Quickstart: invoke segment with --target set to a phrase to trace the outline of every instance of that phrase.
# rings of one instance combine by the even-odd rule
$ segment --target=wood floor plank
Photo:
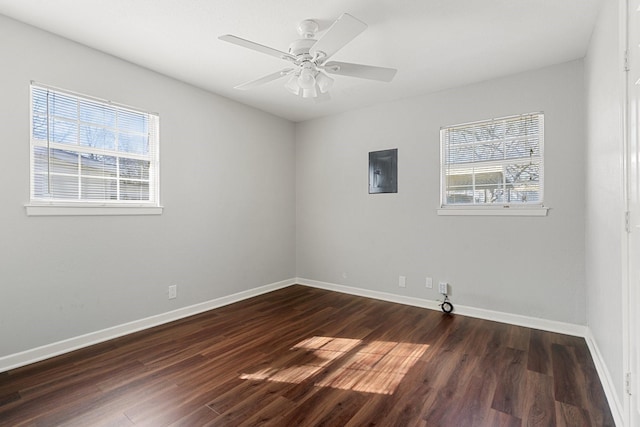
[[[446,420],[442,425],[463,426],[471,426],[483,422],[489,414],[488,413],[491,402],[491,395],[486,391],[493,386],[488,383],[489,379],[483,376],[473,375],[468,383],[462,395],[457,400],[456,405],[450,405]]]
[[[480,424],[475,424],[472,426],[485,427],[519,427],[523,426],[522,420],[509,414],[491,409],[488,411],[488,415],[486,419]]]
[[[434,423],[438,425],[446,425],[451,418],[457,419],[467,418],[467,414],[460,414],[468,403],[460,398],[468,390],[470,383],[474,378],[474,373],[480,370],[480,361],[477,356],[468,354],[452,353],[446,351],[431,359],[427,375],[433,376],[432,387],[434,391],[435,398],[422,416],[429,423]]]
[[[97,417],[87,416],[79,418],[73,418],[68,421],[65,421],[58,425],[58,427],[84,427],[89,426],[112,427],[132,427],[136,425],[122,413],[117,413],[113,414],[101,414]],[[47,422],[43,425],[52,425]]]
[[[315,425],[338,426],[344,426],[359,410],[368,398],[368,395],[361,393],[355,393],[351,391],[331,388],[320,388],[318,392],[311,395],[299,405],[286,413],[282,419],[283,425],[288,426],[311,426]]]
[[[599,378],[584,339],[344,294],[296,285],[0,374],[0,425],[93,426],[298,426],[456,426],[614,426]]]
[[[532,427],[552,427],[556,426],[554,393],[553,389],[554,385],[553,378],[549,376],[533,371],[527,371],[526,376],[526,386],[527,390],[522,420],[524,425]]]
[[[138,383],[136,387],[129,387],[113,390],[107,393],[88,394],[79,399],[81,404],[64,394],[60,396],[63,403],[58,406],[55,411],[41,412],[35,419],[35,425],[58,425],[68,423],[79,425],[90,425],[89,421],[95,425],[100,425],[105,420],[109,420],[115,415],[123,414],[127,408],[142,399],[152,399],[157,395],[173,388],[173,384],[162,381],[153,381],[142,384]]]
[[[192,412],[182,417],[174,422],[170,424],[170,427],[187,427],[200,426],[215,425],[215,421],[220,415],[214,411],[206,406],[199,406]]]
[[[396,399],[391,398],[387,395],[375,394],[365,401],[355,414],[345,423],[345,427],[354,427],[380,425],[385,425],[379,421],[386,415],[390,413],[392,409],[396,406]]]
[[[207,403],[208,407],[218,413],[223,414],[226,420],[232,419],[230,413],[237,413],[240,408],[245,408],[248,403],[257,404],[256,410],[275,399],[281,394],[282,390],[287,388],[290,384],[281,382],[242,380],[234,387],[217,397]]]
[[[294,405],[289,401],[278,395],[271,403],[264,405],[257,411],[241,422],[237,427],[273,426],[284,426],[284,413]]]
[[[203,405],[203,401],[199,400],[192,390],[177,386],[172,386],[152,396],[141,396],[138,403],[132,403],[124,412],[126,416],[136,424],[147,423],[154,425],[168,425],[190,414]]]
[[[529,328],[524,327],[515,325],[508,325],[504,324],[507,330],[505,341],[505,345],[508,347],[528,352],[530,347],[530,337],[533,330]]]
[[[527,365],[527,369],[546,375],[552,375],[551,351],[550,350],[551,343],[548,334],[543,331],[537,330],[532,330],[530,333],[530,338]]]
[[[99,389],[92,385],[86,383],[79,387],[62,392],[55,390],[40,395],[34,399],[30,399],[22,398],[14,403],[0,407],[0,419],[8,425],[14,425],[23,422],[31,422],[35,419],[45,417],[54,417],[62,410],[68,410],[75,411],[76,409],[73,404],[74,401],[90,400],[99,395]]]
[[[551,349],[553,367],[554,387],[554,394],[557,401],[581,408],[587,408],[590,404],[587,395],[587,382],[575,356],[573,347],[559,344],[552,344]]]
[[[8,393],[2,396],[0,396],[0,407],[1,407],[10,403],[20,401],[21,397],[20,393],[16,392],[8,392]]]
[[[556,402],[556,415],[557,427],[592,427],[592,424],[589,415],[586,410],[572,405],[561,402]]]
[[[521,418],[524,412],[524,406],[527,392],[525,379],[526,363],[526,354],[522,351],[505,347],[503,350],[502,359],[499,365],[503,370],[498,381],[491,406],[491,408],[518,418]]]

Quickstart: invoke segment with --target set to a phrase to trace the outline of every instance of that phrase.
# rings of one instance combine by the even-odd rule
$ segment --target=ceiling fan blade
[[[295,56],[285,52],[275,49],[244,39],[229,34],[218,37],[221,40],[244,47],[275,57],[286,60],[295,61]]]
[[[389,82],[393,79],[397,71],[396,69],[365,65],[334,61],[327,62],[323,68],[327,73],[354,77],[380,81]]]
[[[248,90],[264,84],[278,79],[288,75],[295,70],[292,68],[289,68],[276,72],[255,80],[250,81],[240,85],[234,87],[234,89],[244,90]]]
[[[367,28],[367,24],[357,19],[348,13],[344,13],[337,19],[327,31],[310,49],[310,54],[314,56],[317,54],[324,55],[324,59],[329,58]]]

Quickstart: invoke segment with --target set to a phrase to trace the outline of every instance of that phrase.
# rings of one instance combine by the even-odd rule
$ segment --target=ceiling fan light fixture
[[[334,79],[321,72],[320,71],[316,77],[316,81],[319,89],[321,93],[327,93],[332,86],[334,82]]]
[[[315,87],[316,83],[316,79],[314,75],[314,71],[310,68],[305,67],[301,70],[300,75],[297,80],[299,86],[303,89],[309,90]]]
[[[286,84],[284,85],[287,90],[295,95],[299,95],[300,91],[300,87],[298,84],[298,76],[294,75],[292,75],[288,80]]]
[[[317,89],[316,91],[316,86],[311,87],[313,88],[307,89],[303,88],[302,91],[302,97],[305,98],[314,98],[318,96]]]

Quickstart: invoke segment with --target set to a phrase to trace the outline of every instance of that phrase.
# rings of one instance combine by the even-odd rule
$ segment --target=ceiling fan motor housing
[[[289,47],[289,53],[297,57],[298,60],[311,59],[309,52],[310,48],[316,43],[316,39],[299,39],[291,43]],[[306,55],[309,58],[301,58]]]

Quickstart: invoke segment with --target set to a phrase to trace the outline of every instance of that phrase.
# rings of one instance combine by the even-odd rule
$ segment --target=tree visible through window
[[[158,205],[158,116],[111,103],[32,84],[31,89],[31,202],[46,202],[55,203],[72,202]]]
[[[454,206],[492,206],[531,205],[542,206],[543,198],[543,150],[544,118],[542,113],[526,114],[441,128],[441,207]]]

